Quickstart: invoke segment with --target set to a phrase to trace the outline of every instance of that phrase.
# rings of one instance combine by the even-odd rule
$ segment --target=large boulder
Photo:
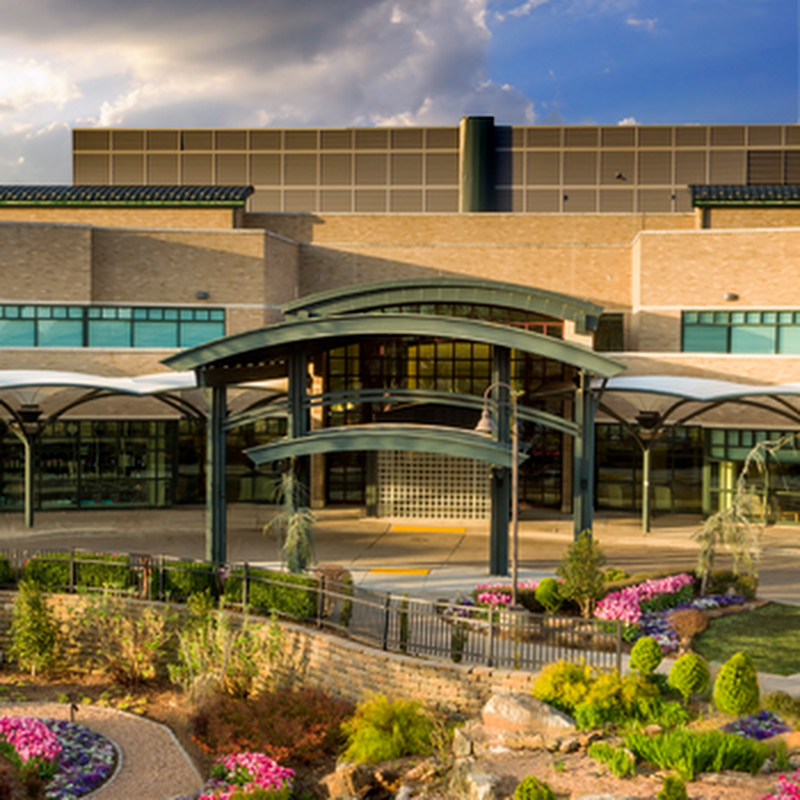
[[[519,692],[510,692],[495,695],[487,702],[482,711],[482,722],[486,728],[507,733],[532,733],[536,732],[557,733],[570,733],[576,730],[575,720],[527,693]]]

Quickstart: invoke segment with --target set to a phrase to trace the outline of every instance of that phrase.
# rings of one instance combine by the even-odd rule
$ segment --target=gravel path
[[[121,762],[114,777],[89,797],[93,800],[165,800],[176,795],[192,792],[202,788],[202,778],[172,732],[164,725],[134,714],[92,705],[80,705],[75,715],[75,722],[103,734],[114,742],[121,752]],[[62,703],[0,703],[0,714],[7,716],[30,716],[69,719],[69,705]]]

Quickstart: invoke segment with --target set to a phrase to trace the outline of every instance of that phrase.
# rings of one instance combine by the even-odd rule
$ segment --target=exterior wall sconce
[[[739,294],[732,292],[727,292],[723,294],[724,301],[739,301]]]
[[[196,298],[200,300],[205,300],[209,298],[209,292],[202,290],[196,292]]]

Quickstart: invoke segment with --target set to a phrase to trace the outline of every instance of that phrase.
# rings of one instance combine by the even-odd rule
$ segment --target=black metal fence
[[[375,592],[324,576],[299,576],[258,568],[245,563],[215,567],[206,562],[140,554],[99,554],[73,550],[66,552],[11,552],[6,554],[14,573],[37,580],[51,590],[71,592],[109,587],[151,600],[183,602],[193,593],[208,590],[213,597],[225,596],[226,602],[258,614],[274,614],[335,633],[382,650],[462,663],[532,671],[557,660],[584,662],[602,669],[621,669],[622,633],[621,623],[501,608],[488,609]]]

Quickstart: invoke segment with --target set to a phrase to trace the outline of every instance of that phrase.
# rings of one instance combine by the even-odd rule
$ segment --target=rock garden
[[[635,798],[665,800],[704,798],[783,800],[800,797],[800,745],[795,729],[800,722],[800,699],[781,692],[761,692],[757,671],[771,672],[756,646],[719,656],[717,626],[770,611],[756,600],[756,580],[731,573],[709,573],[704,596],[690,572],[629,576],[604,566],[601,553],[589,537],[581,537],[565,556],[556,578],[518,586],[518,599],[529,611],[590,616],[623,627],[627,653],[623,672],[594,669],[576,652],[541,669],[530,692],[502,692],[488,699],[479,715],[467,719],[436,698],[368,695],[354,705],[315,689],[293,690],[277,684],[269,665],[282,648],[282,630],[277,618],[254,625],[248,617],[225,612],[226,598],[205,589],[185,593],[185,604],[148,604],[132,615],[123,594],[106,589],[63,597],[48,591],[34,568],[19,576],[0,685],[0,702],[57,701],[73,711],[73,722],[25,717],[0,717],[0,798],[85,796],[112,775],[119,757],[112,745],[80,724],[82,706],[93,704],[141,714],[169,725],[208,782],[183,800],[358,798],[523,800]],[[509,586],[493,583],[457,599],[459,605],[497,612],[510,603]],[[796,640],[800,625],[787,609],[779,624]],[[800,672],[793,655],[785,669]]]

